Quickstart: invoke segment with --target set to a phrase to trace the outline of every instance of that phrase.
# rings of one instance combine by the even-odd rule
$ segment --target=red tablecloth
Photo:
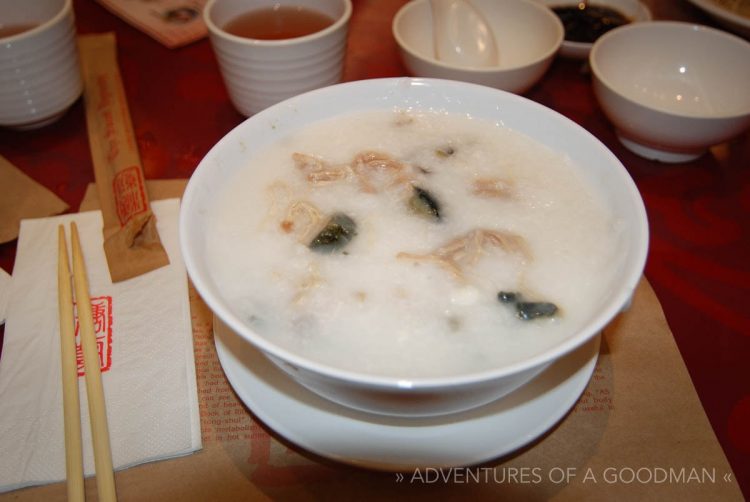
[[[624,164],[641,190],[649,215],[651,244],[646,274],[658,296],[709,419],[746,496],[750,496],[750,309],[747,304],[750,297],[750,138],[747,134],[694,162],[671,166],[639,158],[621,146],[595,101],[590,84],[590,78],[580,62],[557,59],[541,83],[526,96],[556,110],[585,127],[607,145]],[[201,158],[218,139],[243,120],[229,102],[207,39],[177,50],[167,49],[89,0],[74,1],[79,33],[115,31],[118,39],[120,63],[133,122],[147,178],[189,177]],[[0,130],[0,153],[32,177],[53,191],[76,209],[88,183],[94,180],[87,138],[83,105],[80,100],[59,122],[40,130],[27,132]],[[404,0],[355,0],[345,74],[346,81],[405,75],[390,30],[391,19]],[[656,17],[673,16],[709,24],[713,22],[682,0],[654,2]],[[14,242],[0,246],[0,266],[10,273],[15,258]]]

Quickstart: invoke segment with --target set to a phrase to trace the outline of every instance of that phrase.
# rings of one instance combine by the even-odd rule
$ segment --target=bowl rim
[[[606,33],[595,42],[589,55],[588,62],[593,76],[603,85],[612,92],[629,103],[637,105],[645,109],[679,119],[704,120],[715,120],[740,119],[750,115],[750,99],[744,110],[719,114],[705,115],[694,113],[680,113],[657,106],[642,103],[621,92],[618,86],[613,85],[612,79],[605,75],[600,66],[598,57],[602,47],[612,39],[629,35],[631,31],[653,30],[657,32],[665,30],[678,30],[682,32],[706,33],[716,37],[723,38],[740,47],[744,47],[750,57],[750,43],[737,35],[722,30],[697,23],[667,20],[658,20],[642,23],[633,23],[619,27]]]
[[[196,289],[211,310],[231,329],[263,352],[292,365],[322,376],[366,388],[422,390],[434,390],[469,386],[502,378],[545,365],[579,347],[602,330],[630,301],[643,274],[649,247],[649,227],[644,202],[634,181],[619,159],[597,138],[583,127],[556,111],[541,104],[510,92],[471,83],[440,79],[405,77],[394,77],[347,82],[307,92],[272,106],[245,120],[230,131],[215,144],[203,158],[191,176],[183,195],[179,223],[180,247],[187,272]],[[626,191],[633,204],[635,225],[638,234],[632,237],[642,244],[634,252],[618,294],[601,311],[594,313],[581,329],[550,348],[512,364],[465,374],[435,377],[397,377],[369,374],[340,368],[308,359],[282,347],[249,328],[225,303],[220,294],[213,296],[214,288],[210,287],[211,279],[195,272],[200,269],[190,244],[193,231],[188,221],[188,211],[203,178],[209,176],[211,169],[216,165],[214,157],[230,142],[242,135],[241,131],[248,122],[268,123],[277,109],[301,109],[300,102],[314,100],[316,96],[339,92],[346,87],[375,87],[380,93],[390,87],[402,86],[440,88],[446,93],[458,87],[501,96],[505,100],[517,100],[545,115],[546,120],[566,125],[588,142],[618,170],[622,189]]]
[[[750,17],[740,15],[726,8],[724,8],[717,2],[709,0],[687,0],[688,2],[701,9],[713,17],[726,23],[728,23],[741,30],[750,30]]]
[[[335,20],[332,24],[321,30],[302,36],[290,38],[269,40],[265,39],[257,39],[239,36],[228,32],[214,22],[211,15],[211,11],[219,0],[208,0],[202,11],[202,18],[207,28],[210,35],[236,43],[248,46],[271,47],[281,47],[292,46],[316,40],[324,37],[339,30],[342,26],[348,24],[353,11],[352,0],[342,0],[344,4],[344,11],[340,17]]]
[[[39,33],[60,22],[61,19],[67,17],[73,10],[72,0],[62,0],[60,8],[55,14],[45,21],[27,30],[5,37],[0,38],[0,42],[3,44],[18,42],[30,38]]]
[[[547,17],[557,24],[557,33],[556,42],[541,56],[529,62],[513,66],[504,67],[500,66],[461,66],[451,65],[441,61],[435,57],[420,53],[415,50],[405,42],[398,28],[403,17],[411,10],[427,2],[429,0],[411,0],[400,8],[395,15],[391,24],[391,31],[399,47],[415,58],[444,69],[459,72],[483,74],[495,74],[499,72],[507,72],[520,70],[534,66],[554,56],[559,50],[564,40],[564,27],[558,16],[545,6],[533,0],[515,0],[516,2],[525,4],[541,11],[547,11],[552,15]]]

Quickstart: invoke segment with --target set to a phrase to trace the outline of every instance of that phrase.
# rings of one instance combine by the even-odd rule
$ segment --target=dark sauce
[[[606,32],[630,22],[626,16],[612,8],[600,6],[591,6],[582,3],[572,6],[561,6],[551,8],[561,20],[565,30],[565,40],[575,42],[592,43]]]

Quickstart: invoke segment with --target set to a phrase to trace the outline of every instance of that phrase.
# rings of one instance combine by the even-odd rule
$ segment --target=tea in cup
[[[231,100],[240,113],[249,116],[285,99],[304,92],[340,82],[342,76],[348,26],[352,8],[351,0],[210,0],[203,11],[210,38]]]

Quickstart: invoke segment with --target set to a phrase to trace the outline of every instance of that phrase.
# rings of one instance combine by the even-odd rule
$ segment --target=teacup
[[[249,116],[289,97],[340,82],[342,76],[348,26],[353,6],[349,0],[210,0],[204,10],[204,17],[210,37],[231,101],[240,113]],[[251,30],[241,34],[232,28],[231,23],[237,24],[240,17],[257,15],[262,16],[266,9],[285,10],[303,14],[323,15],[331,21],[326,26],[314,32],[280,30],[275,33],[263,34]],[[272,24],[286,22],[272,16],[265,21],[266,29]],[[265,22],[256,20],[256,24]]]
[[[0,125],[18,129],[32,129],[44,126],[57,120],[81,96],[82,86],[75,37],[76,33],[72,0],[36,0],[32,2],[21,2],[17,0],[0,0],[0,101]]]

